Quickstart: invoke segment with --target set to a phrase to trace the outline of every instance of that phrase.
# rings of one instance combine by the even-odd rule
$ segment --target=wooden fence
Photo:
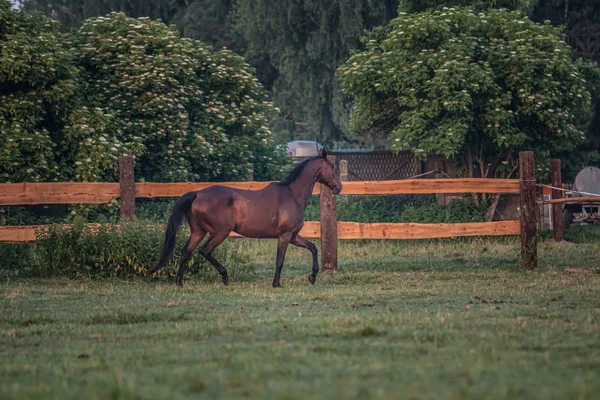
[[[418,179],[387,181],[360,181],[344,182],[342,194],[347,195],[424,194],[455,193],[520,193],[520,220],[510,221],[443,224],[395,223],[372,223],[338,222],[336,217],[335,197],[329,188],[316,184],[313,194],[320,194],[320,204],[321,222],[306,222],[300,234],[308,238],[321,238],[322,245],[321,256],[324,270],[337,270],[337,239],[411,239],[444,238],[461,236],[506,235],[521,235],[522,241],[521,263],[527,268],[535,268],[537,253],[537,213],[533,153],[524,151],[520,156],[520,179],[486,179],[472,178],[450,179]],[[103,204],[119,198],[121,202],[121,217],[125,220],[135,219],[135,198],[171,197],[180,196],[185,193],[215,185],[224,185],[242,189],[257,190],[267,186],[269,182],[187,183],[158,183],[134,182],[132,157],[125,156],[120,159],[120,183],[18,183],[0,184],[0,205],[69,204]],[[36,240],[35,232],[44,226],[1,226],[0,231],[0,242],[27,242]],[[347,175],[347,166],[342,161],[340,168],[343,180]]]

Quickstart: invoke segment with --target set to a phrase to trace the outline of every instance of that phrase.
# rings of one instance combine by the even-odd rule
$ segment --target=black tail
[[[189,192],[182,196],[175,204],[171,215],[168,221],[163,245],[159,261],[156,266],[151,269],[149,273],[154,273],[167,264],[173,253],[176,241],[176,234],[183,222],[184,217],[186,217],[188,211],[197,194],[196,192]]]

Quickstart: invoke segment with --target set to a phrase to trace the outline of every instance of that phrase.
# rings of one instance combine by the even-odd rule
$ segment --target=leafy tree
[[[547,154],[552,150],[569,147],[583,139],[581,116],[591,117],[589,85],[582,76],[583,62],[573,63],[570,58],[570,49],[561,39],[560,30],[548,25],[535,24],[520,13],[497,10],[476,14],[469,7],[399,16],[384,28],[373,33],[365,51],[357,53],[338,71],[344,90],[355,98],[355,108],[350,127],[357,133],[376,135],[390,135],[396,149],[413,149],[417,155],[441,154],[461,160],[467,176],[509,176],[516,167],[515,153],[523,149],[533,149],[539,154]]]
[[[202,41],[212,46],[216,49],[226,47],[240,54],[243,54],[243,47],[239,36],[234,28],[233,14],[236,0],[194,0],[186,2],[186,6],[178,8],[177,12],[170,21],[172,23],[178,26],[184,36]]]
[[[267,96],[243,58],[227,50],[216,52],[201,42],[180,38],[176,30],[156,21],[129,18],[120,12],[104,17],[87,19],[71,39],[73,48],[83,69],[85,103],[114,115],[118,125],[117,133],[129,143],[138,140],[146,148],[140,160],[141,173],[144,178],[155,181],[176,180],[236,179],[247,174],[246,162],[253,162],[259,174],[271,177],[279,171],[281,160],[268,126],[268,117],[275,112],[273,105],[266,100]]]
[[[590,166],[600,166],[600,70],[595,63],[591,62],[579,63],[582,75],[589,84],[590,91],[592,95],[592,110],[594,110],[594,117],[587,130],[585,139],[578,144],[574,150],[571,146],[552,152],[551,156],[556,157],[561,159],[562,178],[564,182],[573,182],[577,174],[583,167]],[[583,123],[588,119],[589,115],[583,113],[579,120]]]
[[[596,16],[600,14],[600,2],[583,0],[401,0],[399,10],[413,13],[453,6],[470,5],[479,10],[490,8],[506,8],[510,10],[521,10],[529,15],[535,21],[541,23],[549,21],[556,26],[564,26],[565,41],[573,48],[572,58],[584,57],[600,63],[600,41],[596,40],[600,32],[600,22]],[[586,131],[586,139],[579,144],[575,149],[571,147],[551,152],[552,157],[558,157],[562,159],[563,173],[563,179],[570,180],[574,179],[575,175],[584,165],[597,165],[600,161],[600,90],[598,86],[593,84],[597,77],[597,73],[592,69],[584,68],[585,79],[591,84],[593,119]]]
[[[556,25],[562,25],[565,27],[566,41],[573,47],[575,55],[592,59],[596,61],[600,61],[600,44],[596,39],[600,31],[600,21],[597,17],[600,13],[600,3],[596,1],[580,0],[538,0],[533,15],[535,21],[542,22],[547,19]]]
[[[600,43],[597,39],[600,34],[600,22],[597,17],[600,13],[600,2],[581,0],[540,0],[533,13],[533,18],[540,22],[547,20],[556,25],[564,25],[565,40],[572,46],[574,56],[588,58],[598,63],[600,62]],[[554,154],[563,160],[563,179],[572,180],[583,166],[600,164],[600,85],[596,84],[592,91],[592,100],[595,111],[595,116],[587,132],[588,141],[578,146],[576,151],[565,151]],[[589,70],[590,76],[586,79],[591,82],[598,79],[594,70]]]
[[[410,13],[439,9],[445,6],[473,6],[476,11],[500,7],[527,12],[536,21],[550,20],[554,25],[565,24],[566,41],[575,49],[575,55],[593,58],[600,54],[594,47],[599,25],[595,17],[599,12],[597,3],[583,0],[398,0],[388,1],[360,0],[337,0],[329,2],[298,0],[287,2],[268,0],[88,0],[25,0],[27,10],[39,10],[59,20],[65,30],[79,26],[85,18],[103,15],[112,11],[122,11],[133,17],[145,16],[176,24],[182,32],[183,36],[201,40],[218,48],[225,45],[240,54],[244,54],[255,68],[260,81],[273,95],[275,103],[284,111],[274,120],[277,130],[289,132],[293,136],[314,138],[315,134],[330,144],[348,140],[348,102],[341,92],[339,82],[333,78],[333,72],[348,56],[351,51],[361,48],[359,37],[365,29],[384,24],[397,15],[397,10]],[[594,149],[600,146],[600,116],[597,116],[587,132]]]
[[[2,182],[113,179],[118,175],[118,154],[140,154],[141,147],[135,143],[124,143],[114,133],[117,128],[113,116],[100,109],[88,109],[82,102],[81,90],[85,83],[58,32],[58,23],[40,15],[29,15],[19,11],[10,9],[10,2],[0,1],[1,30],[0,51],[3,55],[0,60],[0,170]]]
[[[118,156],[125,153],[137,156],[137,177],[157,181],[246,179],[248,162],[253,163],[258,178],[270,179],[280,176],[285,157],[276,146],[267,121],[276,111],[244,59],[227,50],[216,52],[201,42],[180,38],[177,31],[157,21],[130,18],[116,13],[84,21],[83,26],[66,39],[67,52],[57,36],[57,23],[39,15],[32,16],[10,9],[8,2],[1,2],[2,33],[0,43],[3,56],[0,62],[0,127],[1,131],[0,170],[4,181],[67,180],[95,181],[116,179],[118,172]]]
[[[225,46],[234,50],[238,49],[234,42],[235,34],[230,20],[235,1],[233,0],[92,0],[24,0],[24,9],[30,12],[41,12],[50,17],[59,21],[63,31],[67,32],[75,28],[80,28],[84,20],[88,18],[103,16],[112,12],[122,12],[133,18],[147,17],[154,20],[159,19],[166,24],[175,24],[182,31],[182,36],[200,40],[217,48]]]
[[[349,55],[350,51],[360,46],[359,38],[364,30],[387,22],[397,14],[398,0],[337,0],[324,2],[313,0],[296,0],[289,2],[274,0],[142,0],[107,0],[26,0],[27,10],[41,11],[59,20],[65,30],[79,26],[85,18],[100,16],[112,11],[121,11],[132,17],[160,18],[163,22],[176,24],[185,37],[198,39],[216,47],[226,46],[246,57],[256,69],[259,80],[272,94],[275,103],[283,109],[281,115],[275,119],[275,128],[289,132],[294,136],[315,138],[331,143],[345,139],[347,131],[348,105],[334,76],[335,70]]]
[[[336,68],[349,56],[350,51],[360,46],[359,38],[364,30],[388,22],[396,13],[397,1],[347,0],[320,1],[314,0],[297,0],[289,2],[274,0],[238,0],[236,4],[235,29],[244,40],[247,58],[263,72],[258,75],[268,88],[272,87],[274,102],[283,110],[277,126],[292,132],[292,136],[316,137],[330,143],[345,139],[348,105],[334,76]]]
[[[551,151],[570,150],[585,139],[584,128],[592,114],[590,85],[582,75],[598,68],[585,61],[572,62],[568,45],[562,40],[560,30],[549,25],[537,25],[520,13],[503,10],[490,10],[486,13],[476,13],[470,8],[452,8],[439,11],[400,15],[387,26],[372,33],[366,51],[356,53],[338,71],[344,90],[356,100],[350,128],[358,134],[391,137],[395,150],[411,149],[421,158],[435,153],[457,159],[468,177],[511,177],[518,167],[517,153],[521,150],[534,150],[539,157],[547,159]],[[499,197],[473,196],[476,203],[491,201],[488,218],[493,216]]]
[[[188,0],[52,0],[48,1],[40,0],[23,0],[23,7],[26,11],[33,12],[41,12],[59,22],[63,30],[67,31],[73,28],[79,28],[86,18],[102,16],[112,12],[123,12],[130,16],[135,18],[142,17],[148,17],[152,19],[159,19],[167,25],[177,12],[187,5]]]
[[[0,5],[0,182],[52,180],[61,177],[60,159],[55,157],[60,136],[61,119],[71,106],[71,100],[75,92],[77,76],[77,71],[71,61],[71,57],[61,44],[58,35],[58,26],[56,22],[39,15],[31,16],[20,11],[11,9],[11,4],[7,1],[1,0]]]
[[[463,7],[468,6],[473,8],[478,11],[482,11],[494,8],[505,8],[509,10],[520,10],[524,12],[530,12],[539,0],[399,0],[399,8],[400,12],[415,13],[435,10],[439,10],[445,7]]]

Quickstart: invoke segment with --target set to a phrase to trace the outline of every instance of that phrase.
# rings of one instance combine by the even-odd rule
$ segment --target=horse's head
[[[328,160],[327,155],[327,150],[323,148],[322,155],[322,163],[320,167],[316,177],[316,181],[329,187],[335,194],[339,194],[342,189],[342,184],[339,177],[336,173],[334,164]]]

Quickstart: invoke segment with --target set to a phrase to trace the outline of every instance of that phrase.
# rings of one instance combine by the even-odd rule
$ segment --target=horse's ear
[[[323,148],[322,153],[322,157],[325,159],[327,159],[328,152],[327,151],[325,148]]]

